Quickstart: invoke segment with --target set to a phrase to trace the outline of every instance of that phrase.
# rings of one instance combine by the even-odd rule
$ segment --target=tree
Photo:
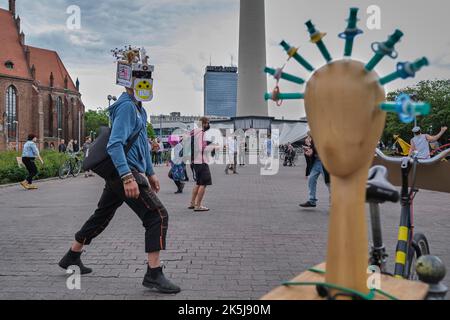
[[[149,138],[153,140],[153,138],[154,140],[156,136],[154,130],[154,129],[151,123],[147,123],[147,134]]]
[[[414,95],[418,101],[428,102],[432,107],[430,115],[422,117],[418,117],[418,124],[424,133],[437,134],[442,126],[450,126],[450,80],[428,80],[419,82],[417,85],[409,87],[389,93],[388,98],[389,101],[395,101],[398,96],[403,93]],[[413,137],[412,130],[414,123],[409,124],[405,124],[400,121],[397,114],[388,112],[385,130],[383,134],[383,141],[389,143],[393,142],[393,136],[397,134],[405,140],[408,141]],[[447,131],[439,142],[446,143],[450,140],[450,133]]]
[[[100,127],[105,126],[107,127],[109,124],[109,118],[108,113],[106,109],[98,109],[97,111],[93,110],[90,110],[85,113],[85,125],[86,135],[90,135],[91,132],[95,132],[97,137],[99,135]]]

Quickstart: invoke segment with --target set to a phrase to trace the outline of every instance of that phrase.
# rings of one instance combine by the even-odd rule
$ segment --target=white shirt
[[[425,135],[421,134],[423,135],[415,136],[412,140],[415,146],[415,149],[418,153],[418,158],[421,159],[428,159],[430,158],[430,154],[429,143]]]

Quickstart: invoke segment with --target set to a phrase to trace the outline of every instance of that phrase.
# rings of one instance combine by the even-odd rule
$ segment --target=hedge
[[[19,167],[16,158],[22,155],[16,152],[0,152],[0,184],[16,183],[25,180],[28,171],[23,167]],[[57,177],[59,172],[60,167],[66,159],[67,156],[54,151],[43,151],[41,155],[44,161],[44,165],[41,164],[39,160],[36,160],[36,164],[38,168],[39,172],[36,180]]]

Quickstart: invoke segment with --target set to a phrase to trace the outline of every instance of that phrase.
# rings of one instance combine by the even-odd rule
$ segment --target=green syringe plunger
[[[291,46],[283,40],[280,44],[285,50],[288,54],[290,58],[294,58],[297,62],[309,71],[312,72],[315,70],[313,66],[301,56],[298,52],[298,48],[293,47]]]
[[[375,53],[374,57],[373,57],[365,67],[367,71],[372,71],[378,64],[386,55],[394,59],[398,58],[398,54],[395,50],[395,45],[400,41],[403,36],[403,32],[397,29],[388,39],[386,42],[380,43],[378,42],[372,43],[372,49]]]
[[[327,63],[331,62],[332,58],[322,39],[326,36],[326,33],[322,33],[317,30],[313,24],[311,20],[310,20],[305,23],[307,27],[311,37],[311,42],[316,44]]]
[[[394,72],[380,79],[379,84],[384,85],[400,78],[405,79],[410,78],[414,78],[417,72],[421,70],[424,67],[429,65],[429,61],[426,57],[422,57],[424,58],[419,59],[414,62],[401,62],[397,64],[397,70]]]
[[[339,34],[339,37],[346,40],[345,45],[345,47],[344,56],[349,57],[352,55],[353,48],[354,42],[355,37],[363,33],[363,31],[357,28],[357,23],[359,20],[357,16],[359,9],[357,8],[351,8],[350,11],[350,15],[348,20],[348,24],[347,28],[343,33]]]
[[[280,69],[275,69],[267,67],[264,70],[264,72],[272,75],[278,82],[281,78],[282,79],[295,83],[300,84],[300,85],[305,83],[305,80],[303,79],[287,73],[282,72],[282,70]]]
[[[266,102],[268,100],[278,101],[283,100],[299,100],[304,99],[304,94],[302,93],[267,93],[265,94],[265,98]]]

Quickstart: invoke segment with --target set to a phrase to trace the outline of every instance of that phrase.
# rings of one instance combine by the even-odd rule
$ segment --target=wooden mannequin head
[[[326,65],[315,72],[307,84],[305,95],[305,105],[308,118],[315,143],[321,159],[328,171],[334,176],[343,177],[350,175],[368,163],[372,161],[375,148],[384,127],[386,114],[377,107],[385,100],[385,92],[383,88],[378,82],[378,77],[375,72],[367,72],[363,63],[351,60],[341,60]]]
[[[365,196],[368,171],[373,159],[375,148],[384,127],[386,114],[378,107],[385,100],[385,92],[379,83],[375,72],[367,72],[363,63],[350,60],[342,60],[328,64],[317,71],[308,82],[305,94],[306,110],[313,138],[321,160],[331,175],[331,204],[328,243],[326,281],[366,293],[370,292],[367,283],[368,249],[367,230],[365,212]]]

